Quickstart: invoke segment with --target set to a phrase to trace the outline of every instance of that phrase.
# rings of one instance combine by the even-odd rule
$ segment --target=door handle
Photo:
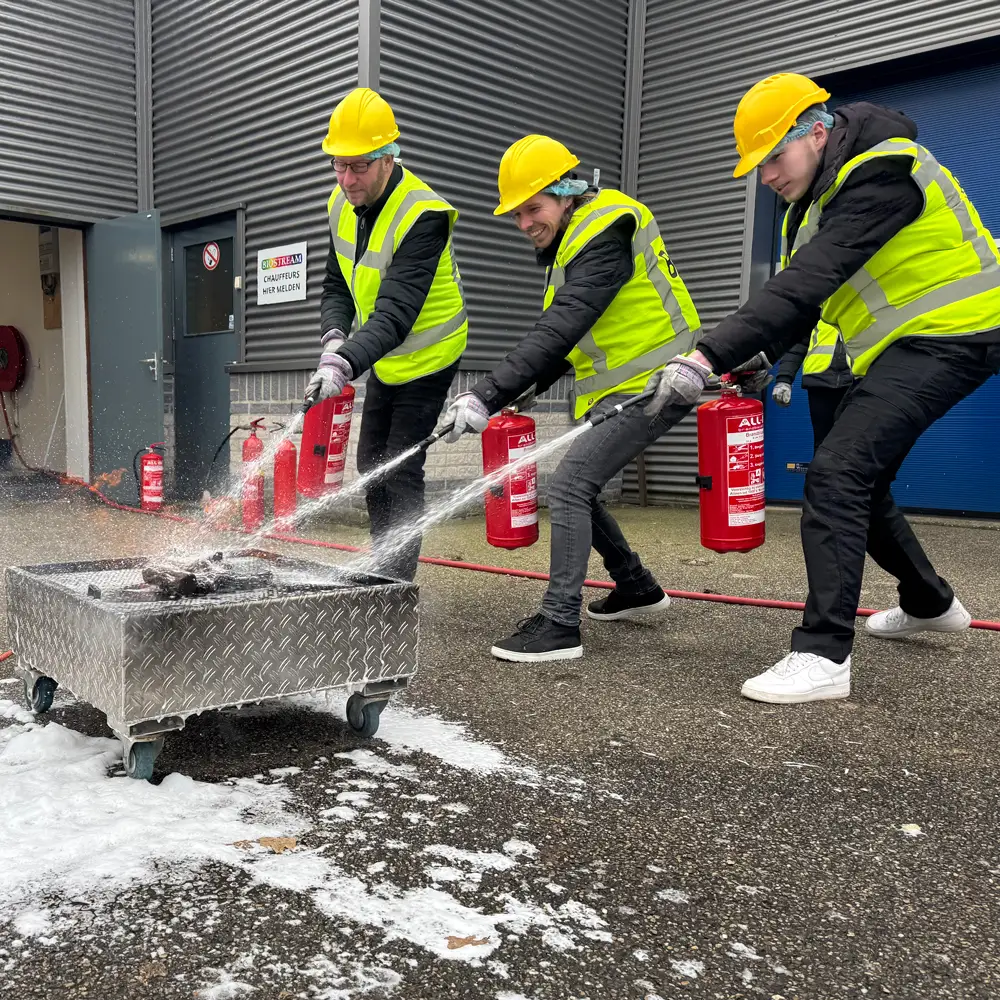
[[[152,372],[154,382],[159,381],[160,375],[160,369],[161,359],[158,352],[154,352],[154,356],[147,359],[142,359],[142,363],[147,364]]]

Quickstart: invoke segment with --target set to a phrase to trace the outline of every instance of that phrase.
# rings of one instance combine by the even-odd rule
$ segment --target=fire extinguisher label
[[[732,527],[763,523],[765,515],[764,453],[763,418],[762,414],[727,417],[727,475],[728,525]]]
[[[332,417],[324,479],[326,485],[339,485],[343,482],[346,465],[346,456],[353,408],[352,404],[347,406],[342,410],[336,409]]]
[[[510,506],[511,528],[527,527],[538,522],[537,500],[537,466],[533,463],[528,463],[512,472],[508,478],[508,491]],[[529,456],[535,449],[535,433],[511,434],[508,438],[508,461],[513,463]]]
[[[144,504],[157,506],[161,505],[163,500],[163,463],[149,463],[143,464],[142,471],[142,482],[141,499]]]

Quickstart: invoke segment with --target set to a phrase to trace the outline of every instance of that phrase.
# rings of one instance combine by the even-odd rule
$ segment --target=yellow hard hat
[[[733,174],[734,178],[744,176],[761,163],[781,141],[803,111],[812,106],[830,100],[831,94],[809,78],[796,73],[784,73],[769,77],[755,84],[739,102],[734,121],[734,135],[740,160]]]
[[[503,155],[498,170],[499,205],[493,215],[501,215],[513,210],[579,164],[579,159],[563,144],[547,136],[532,133],[512,144]]]
[[[372,152],[394,141],[400,135],[391,107],[379,94],[368,88],[357,88],[341,100],[334,110],[330,118],[328,133],[322,144],[323,152],[330,156],[357,156]]]

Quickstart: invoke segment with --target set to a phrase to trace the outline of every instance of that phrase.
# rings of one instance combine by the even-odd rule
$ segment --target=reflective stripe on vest
[[[821,374],[829,369],[837,350],[838,344],[841,339],[839,330],[821,320],[814,329],[811,335],[807,353],[802,366],[802,372],[804,376]],[[852,362],[849,353],[845,358],[849,367]]]
[[[791,256],[816,234],[823,210],[857,166],[881,156],[906,156],[912,160],[911,176],[924,194],[924,207],[920,216],[888,242],[821,307],[823,320],[837,328],[852,349],[854,374],[863,375],[873,360],[900,336],[968,336],[1000,325],[1000,253],[974,207],[952,175],[925,148],[908,139],[889,139],[852,159],[840,171],[834,184],[808,207],[791,249]],[[782,264],[788,265],[787,212],[782,229]],[[921,255],[935,254],[928,267],[915,267]]]
[[[355,264],[357,215],[338,185],[328,202],[331,232],[338,261],[354,300],[359,326],[366,322],[374,309],[380,285],[391,263],[395,251],[414,223],[426,211],[446,212],[452,230],[459,213],[404,167],[402,178],[387,200],[374,224],[366,250]],[[430,290],[412,329],[402,343],[374,364],[375,373],[384,383],[399,384],[439,371],[459,358],[466,345],[468,323],[460,275],[450,238],[439,259]]]
[[[577,417],[581,416],[607,394],[640,390],[651,373],[666,364],[673,356],[690,350],[699,327],[698,315],[684,285],[670,261],[654,218],[647,207],[618,191],[606,190],[578,209],[572,217],[547,278],[544,304],[547,309],[557,291],[565,282],[565,270],[576,254],[618,219],[630,215],[637,221],[632,243],[634,274],[594,325],[568,355],[576,370]]]

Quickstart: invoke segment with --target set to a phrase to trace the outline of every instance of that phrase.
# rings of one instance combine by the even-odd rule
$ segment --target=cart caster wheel
[[[51,708],[58,682],[48,677],[39,677],[30,690],[26,681],[24,685],[25,702],[31,711],[37,714],[45,713]]]
[[[128,777],[139,780],[148,780],[153,776],[154,763],[161,747],[154,742],[136,742],[130,748],[127,754],[125,764]]]
[[[365,703],[362,697],[358,694],[354,694],[349,699],[347,705],[347,718],[350,726],[357,734],[363,737],[373,737],[378,730],[381,712],[387,702],[383,701]]]

